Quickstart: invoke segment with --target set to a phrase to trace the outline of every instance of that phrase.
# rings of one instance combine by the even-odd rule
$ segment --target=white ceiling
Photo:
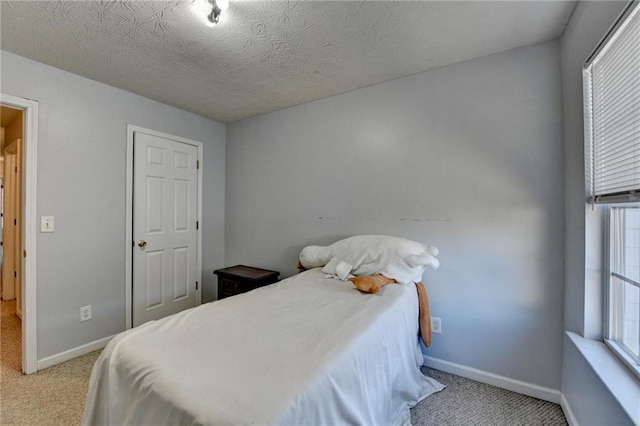
[[[193,11],[192,0],[154,1],[0,1],[0,47],[5,50],[223,122],[230,122],[438,67],[518,47],[550,40],[561,35],[575,5],[575,1],[398,1],[252,1],[232,0],[227,14],[215,28],[208,28]]]

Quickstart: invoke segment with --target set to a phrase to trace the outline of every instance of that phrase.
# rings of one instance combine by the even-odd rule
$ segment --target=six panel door
[[[198,189],[197,166],[198,150],[196,146],[135,131],[134,136],[133,231],[133,290],[132,301],[133,327],[195,306],[196,302],[197,235],[197,197]]]

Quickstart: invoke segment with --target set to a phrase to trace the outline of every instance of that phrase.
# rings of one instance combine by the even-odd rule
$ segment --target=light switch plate
[[[41,232],[44,233],[50,232],[54,232],[54,216],[41,216]]]

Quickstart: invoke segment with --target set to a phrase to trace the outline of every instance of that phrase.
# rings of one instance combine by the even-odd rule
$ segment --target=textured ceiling
[[[568,1],[399,1],[231,1],[228,12],[217,27],[208,28],[194,12],[192,0],[173,1],[0,1],[1,30],[0,47],[5,50],[223,122],[229,122],[442,66],[526,45],[547,41],[561,35],[576,2]]]

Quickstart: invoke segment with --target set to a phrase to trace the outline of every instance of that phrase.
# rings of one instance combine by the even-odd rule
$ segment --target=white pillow
[[[357,235],[336,242],[328,246],[307,246],[301,252],[299,258],[301,265],[308,269],[327,265],[335,258],[335,260],[329,269],[334,270],[341,262],[351,266],[351,274],[360,276],[382,274],[401,283],[418,282],[422,281],[422,276],[427,266],[437,269],[440,262],[434,257],[439,253],[437,248],[403,238],[383,235]]]

